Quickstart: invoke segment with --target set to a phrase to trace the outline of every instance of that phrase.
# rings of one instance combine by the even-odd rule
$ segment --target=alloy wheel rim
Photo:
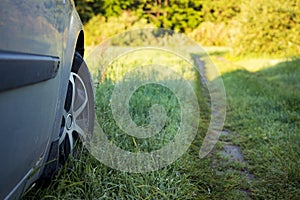
[[[67,152],[72,152],[77,138],[79,137],[83,143],[86,141],[86,135],[87,125],[86,121],[88,113],[88,98],[87,91],[85,85],[83,81],[79,75],[73,72],[71,72],[69,80],[68,91],[66,102],[63,112],[61,129],[59,141],[60,148],[68,139],[68,147],[62,147],[65,148],[70,148],[68,149],[62,149]],[[69,99],[67,98],[69,94]]]

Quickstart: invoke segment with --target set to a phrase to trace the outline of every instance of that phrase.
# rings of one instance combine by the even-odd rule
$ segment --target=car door
[[[34,167],[38,166],[44,157],[51,140],[51,134],[55,128],[54,124],[58,110],[60,81],[61,77],[62,40],[65,28],[65,25],[60,21],[64,18],[65,0],[1,0],[0,5],[0,118],[0,134],[1,138],[0,149],[0,156],[1,160],[0,171],[0,199],[2,199],[18,188],[19,184],[25,180],[33,171]]]

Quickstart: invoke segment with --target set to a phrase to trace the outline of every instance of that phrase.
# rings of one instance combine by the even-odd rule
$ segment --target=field
[[[200,110],[200,115],[195,116],[199,122],[196,135],[191,145],[185,153],[173,163],[156,171],[141,173],[130,173],[110,168],[103,164],[83,150],[82,158],[78,159],[70,158],[70,164],[61,169],[49,186],[42,188],[33,187],[25,193],[23,199],[300,199],[300,193],[300,134],[300,60],[295,58],[285,59],[251,58],[234,60],[228,57],[226,48],[216,49],[207,49],[219,70],[225,86],[227,99],[227,114],[223,133],[214,149],[207,157],[200,159],[198,154],[208,126],[210,117],[209,99],[204,95],[202,83],[197,72],[189,62],[177,60],[173,55],[156,54],[158,52],[147,52],[156,59],[150,59],[144,64],[155,65],[162,63],[172,66],[174,71],[180,73],[190,84],[195,92]],[[113,89],[126,72],[133,70],[132,66],[140,66],[140,55],[134,55],[135,60],[130,60],[125,57],[112,64],[112,68],[97,76],[96,101],[98,123],[112,143],[117,144],[120,148],[133,152],[149,152],[160,148],[170,142],[175,137],[180,125],[180,103],[171,90],[158,84],[152,84],[140,86],[132,95],[129,102],[129,113],[136,125],[147,126],[151,120],[149,109],[154,105],[162,105],[168,117],[162,130],[152,138],[140,139],[127,135],[120,128],[112,115],[111,102]],[[231,159],[229,154],[224,151],[225,147],[231,145],[239,148],[239,153],[243,158],[239,160]],[[169,77],[168,81],[176,85],[179,80],[173,77]],[[139,79],[139,75],[135,74],[132,78]]]

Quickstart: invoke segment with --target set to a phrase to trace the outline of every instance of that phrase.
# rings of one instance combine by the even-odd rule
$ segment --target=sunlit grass
[[[88,154],[83,154],[80,160],[70,159],[73,168],[64,167],[46,189],[33,189],[23,198],[28,199],[36,198],[41,199],[249,199],[300,199],[300,174],[299,170],[300,150],[300,75],[299,60],[255,59],[241,59],[237,61],[225,59],[227,49],[210,49],[211,57],[215,62],[222,76],[226,90],[227,98],[227,116],[224,127],[233,134],[220,140],[229,140],[240,147],[247,163],[232,163],[226,166],[222,166],[218,164],[221,158],[218,152],[222,147],[222,142],[217,144],[213,153],[204,159],[199,159],[198,154],[209,123],[209,109],[201,89],[201,84],[197,76],[189,76],[198,96],[201,109],[201,119],[197,136],[187,152],[172,164],[157,171],[145,173],[126,173],[107,167]],[[96,102],[98,110],[98,121],[110,139],[124,149],[132,151],[150,151],[158,148],[170,141],[176,132],[178,118],[180,106],[171,91],[158,85],[151,85],[140,87],[132,96],[129,102],[130,106],[130,114],[134,122],[139,125],[147,125],[149,121],[149,108],[154,104],[161,103],[171,118],[163,132],[149,140],[133,139],[120,130],[113,118],[110,105],[111,95],[115,85],[127,70],[131,70],[133,66],[140,66],[137,61],[125,59],[126,65],[114,63],[119,67],[126,67],[125,71],[119,70],[123,73],[106,75],[110,78],[100,80],[96,92]],[[173,66],[181,66],[172,56],[161,59],[157,56],[156,62],[163,62]],[[250,181],[242,172],[247,169],[255,177]],[[194,71],[190,68],[188,75]],[[109,70],[105,73],[113,72],[115,70]],[[152,60],[149,64],[154,64]]]
[[[255,198],[299,198],[300,192],[299,184],[300,180],[299,168],[294,166],[299,166],[300,150],[299,142],[300,136],[300,117],[299,113],[300,95],[300,61],[296,59],[269,66],[255,72],[247,71],[245,68],[223,74],[223,78],[226,87],[228,104],[228,111],[226,127],[235,132],[235,142],[241,147],[247,161],[248,167],[256,178],[251,185],[250,190],[250,194]]]
[[[181,121],[181,107],[175,94],[168,88],[161,84],[155,84],[155,83],[142,85],[134,91],[129,102],[129,112],[133,122],[140,126],[147,126],[151,120],[149,111],[152,106],[157,104],[162,105],[167,116],[167,120],[162,130],[151,138],[141,139],[130,136],[119,127],[112,114],[111,104],[112,94],[116,86],[127,73],[131,73],[136,68],[149,65],[161,67],[169,67],[182,78],[186,79],[191,85],[198,98],[199,107],[203,107],[201,116],[195,116],[201,118],[197,132],[196,139],[192,145],[193,151],[190,150],[172,164],[156,171],[143,173],[128,173],[119,171],[106,166],[101,163],[91,156],[86,154],[83,155],[82,160],[70,159],[71,170],[66,165],[47,188],[29,191],[26,197],[31,198],[87,199],[185,199],[198,198],[200,194],[204,197],[210,193],[210,185],[208,179],[213,178],[205,175],[211,171],[210,160],[200,160],[198,157],[198,152],[205,134],[208,123],[208,113],[203,112],[208,109],[205,99],[200,88],[201,84],[198,73],[191,63],[184,61],[179,57],[169,53],[158,51],[148,51],[141,52],[133,52],[133,55],[121,57],[116,61],[107,66],[103,72],[101,67],[98,75],[93,76],[98,78],[98,84],[95,89],[96,97],[96,109],[97,121],[109,140],[122,149],[133,152],[149,152],[159,149],[168,143],[175,137],[179,130]],[[158,80],[170,81],[175,83],[181,80],[174,79],[174,76],[161,76]],[[135,80],[137,80],[145,77],[134,76]],[[148,59],[144,59],[140,57],[146,54]],[[153,76],[153,74],[143,74],[146,76]],[[196,170],[191,174],[191,169]],[[191,176],[196,177],[192,179]]]

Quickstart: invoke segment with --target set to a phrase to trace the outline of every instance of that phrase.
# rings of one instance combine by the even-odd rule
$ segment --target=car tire
[[[63,164],[64,165],[70,155],[76,158],[80,149],[81,149],[82,145],[87,143],[93,134],[95,113],[94,108],[94,100],[93,83],[87,66],[81,55],[77,52],[75,52],[72,68],[69,79],[67,93],[65,101],[60,132],[59,136],[59,156],[58,163],[60,168]]]

